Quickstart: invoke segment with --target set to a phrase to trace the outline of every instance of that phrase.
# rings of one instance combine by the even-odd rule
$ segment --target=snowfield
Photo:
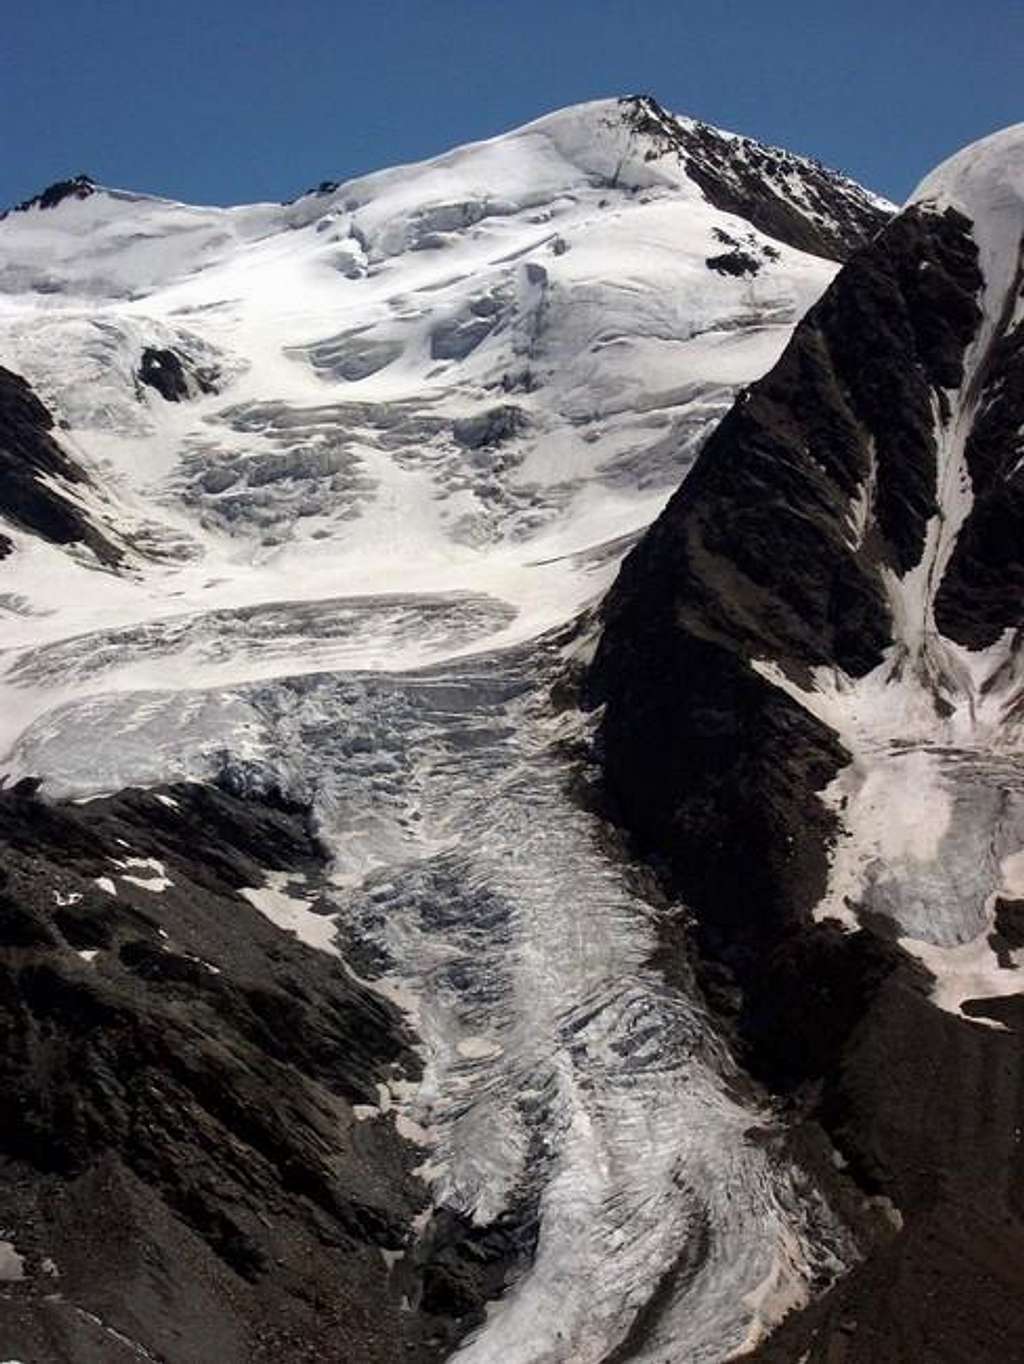
[[[510,135],[279,206],[205,210],[110,190],[10,215],[0,223],[0,361],[26,377],[66,429],[61,438],[96,486],[75,496],[126,550],[127,572],[101,576],[90,561],[16,534],[19,552],[4,568],[5,645],[10,651],[120,626],[140,629],[181,614],[362,595],[473,592],[503,603],[516,619],[493,637],[499,645],[533,637],[600,595],[628,541],[652,520],[736,390],[772,365],[797,319],[834,274],[834,264],[781,245],[709,205],[674,157],[645,158],[646,146],[610,102],[565,111]],[[172,347],[218,389],[172,404],[137,378],[142,351]],[[757,275],[734,276],[708,269],[725,234],[761,260]],[[367,666],[404,666],[425,656],[369,646]],[[235,682],[259,676],[240,657]],[[24,719],[21,711],[0,742],[9,742]],[[190,674],[193,687],[205,682],[200,664]]]
[[[70,493],[124,554],[119,572],[11,527],[14,553],[0,563],[3,633],[0,771],[45,778],[49,792],[82,798],[128,785],[231,774],[254,791],[277,787],[311,802],[336,861],[326,907],[274,877],[247,894],[273,921],[332,953],[354,944],[377,962],[377,985],[411,1012],[427,1066],[422,1086],[387,1099],[406,1132],[420,1133],[432,1196],[485,1222],[513,1208],[540,1208],[538,1252],[459,1356],[476,1364],[597,1364],[641,1323],[631,1359],[723,1360],[753,1347],[765,1327],[843,1265],[851,1248],[758,1127],[769,1121],[729,1089],[732,1062],[698,1006],[667,986],[650,963],[658,916],[602,846],[600,824],[570,798],[567,746],[583,736],[576,713],[557,715],[547,693],[566,657],[584,647],[564,627],[602,595],[628,547],[657,514],[738,389],[766,371],[837,269],[710,205],[676,156],[658,154],[611,100],[561,112],[506,136],[275,205],[212,210],[105,189],[0,220],[0,363],[25,376],[59,422],[58,438],[92,482]],[[188,391],[174,403],[139,378],[144,351],[178,355]],[[732,243],[757,265],[737,274],[708,267]]]

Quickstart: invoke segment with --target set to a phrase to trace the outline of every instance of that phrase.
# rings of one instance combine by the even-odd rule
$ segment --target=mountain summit
[[[0,503],[8,522],[7,592],[47,617],[18,613],[8,622],[10,647],[102,630],[147,630],[152,646],[143,671],[164,653],[162,618],[300,598],[326,601],[346,593],[472,591],[489,604],[465,642],[513,642],[564,620],[596,591],[621,539],[637,534],[656,515],[738,388],[772,365],[797,319],[831,279],[835,251],[870,236],[887,217],[883,206],[855,185],[808,162],[667,114],[647,99],[587,104],[424,163],[317,190],[290,204],[207,210],[94,186],[91,193],[42,200],[0,222],[0,361],[38,408]],[[216,680],[268,675],[246,646],[216,666]],[[319,639],[298,660],[312,671],[341,654]],[[104,651],[125,686],[131,652]],[[343,654],[349,664],[382,657],[376,644]],[[421,640],[403,657],[425,662],[433,653]]]

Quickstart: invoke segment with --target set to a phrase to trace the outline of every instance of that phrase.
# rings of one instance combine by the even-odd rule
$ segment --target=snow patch
[[[138,870],[133,872],[121,871],[119,879],[138,886],[156,894],[161,893],[174,884],[167,876],[164,864],[156,858],[146,858],[130,857],[126,859],[108,859],[121,869],[132,868]],[[149,875],[141,875],[137,872],[145,872]]]
[[[500,1044],[484,1037],[467,1037],[459,1040],[456,1046],[456,1050],[460,1056],[468,1059],[479,1060],[491,1059],[502,1054],[503,1049]]]
[[[294,935],[307,945],[335,957],[341,955],[334,941],[337,929],[334,915],[314,912],[311,907],[316,901],[316,895],[300,893],[293,888],[304,879],[286,871],[268,871],[265,886],[260,888],[242,888],[239,893],[279,928]]]
[[[964,1017],[963,1006],[968,1000],[998,998],[1024,992],[1024,977],[1018,974],[1021,965],[1015,953],[1013,966],[1008,969],[1001,966],[986,931],[975,939],[961,945],[941,947],[910,937],[898,938],[899,945],[924,965],[936,980],[929,996],[935,1004],[946,1011]],[[1006,1030],[1002,1023],[978,1016],[970,1021],[992,1028]]]
[[[0,1282],[9,1282],[20,1281],[25,1277],[24,1266],[25,1260],[23,1256],[18,1253],[12,1241],[0,1239]]]

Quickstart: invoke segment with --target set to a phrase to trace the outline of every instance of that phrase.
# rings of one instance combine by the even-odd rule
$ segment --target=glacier
[[[670,137],[703,126],[608,100],[558,113],[506,136],[275,205],[209,210],[107,189],[0,220],[0,363],[25,376],[57,420],[57,437],[89,476],[88,487],[63,490],[121,551],[116,569],[10,526],[14,553],[3,562],[0,772],[43,779],[46,794],[83,800],[132,785],[216,780],[309,803],[332,862],[323,884],[297,885],[268,865],[266,883],[246,893],[276,923],[333,955],[409,1014],[425,1064],[422,1080],[381,1094],[380,1111],[419,1146],[432,1201],[486,1225],[505,1214],[534,1221],[537,1245],[456,1356],[470,1364],[586,1364],[614,1358],[724,1360],[751,1350],[771,1324],[837,1275],[856,1253],[847,1233],[784,1150],[770,1107],[747,1086],[696,992],[668,983],[656,960],[661,903],[577,789],[592,724],[559,698],[558,681],[593,649],[591,611],[629,547],[656,516],[737,392],[768,369],[839,266],[712,204]],[[820,180],[868,220],[889,208],[849,183],[778,152],[778,193],[813,226],[829,216],[806,188]],[[169,353],[182,374],[176,402],[140,377],[144,353],[151,373]],[[739,163],[752,154],[748,141],[721,133]],[[736,273],[708,262],[736,251]]]

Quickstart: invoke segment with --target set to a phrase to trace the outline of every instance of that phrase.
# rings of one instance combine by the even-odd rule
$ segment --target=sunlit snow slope
[[[91,554],[69,555],[11,531],[18,550],[4,565],[8,649],[125,625],[140,642],[88,690],[149,683],[181,626],[175,617],[264,603],[337,599],[367,593],[474,593],[481,600],[465,647],[526,637],[567,617],[609,580],[620,546],[653,518],[737,388],[774,362],[794,323],[831,277],[834,264],[772,240],[710,204],[685,171],[682,152],[636,129],[636,106],[607,102],[559,113],[503,138],[303,197],[291,205],[209,210],[108,190],[10,214],[0,224],[0,362],[27,379],[61,424],[60,441],[92,478],[89,513],[125,549],[122,573],[98,576]],[[298,667],[413,664],[451,651],[407,634],[400,650],[370,633],[359,642],[292,656]],[[170,402],[141,378],[145,353],[170,350],[187,371],[182,401]],[[241,646],[209,676],[217,684],[280,671]],[[879,210],[854,186],[836,179],[831,191],[872,224]],[[33,707],[52,704],[36,681],[35,701],[8,713],[7,740]],[[202,685],[204,659],[191,656],[180,682]],[[784,191],[806,195],[791,165],[778,165]]]
[[[671,991],[649,965],[655,913],[602,850],[597,821],[569,802],[565,744],[578,722],[555,716],[545,693],[569,646],[556,632],[605,590],[623,553],[660,510],[738,389],[767,371],[848,250],[884,220],[886,205],[819,167],[634,101],[588,104],[428,162],[313,191],[291,204],[209,210],[81,184],[52,208],[33,204],[0,220],[0,365],[24,377],[58,424],[50,434],[84,478],[45,477],[114,551],[103,564],[85,542],[52,543],[9,514],[0,577],[3,622],[2,769],[72,796],[229,771],[253,791],[273,786],[312,801],[334,857],[333,922],[416,1021],[428,1069],[419,1090],[381,1100],[419,1141],[435,1199],[486,1223],[514,1209],[540,1226],[535,1253],[464,1353],[472,1361],[598,1361],[628,1339],[635,1358],[725,1359],[843,1262],[843,1238],[770,1147],[745,1138],[757,1116],[727,1086],[731,1061],[697,1006]],[[289,901],[272,877],[252,902],[301,931],[306,901]]]

